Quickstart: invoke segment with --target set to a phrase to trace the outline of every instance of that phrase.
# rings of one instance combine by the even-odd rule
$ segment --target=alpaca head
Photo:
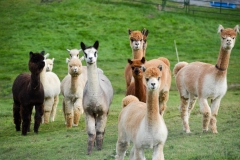
[[[72,50],[67,49],[68,53],[69,51],[70,58],[76,57],[79,58],[79,54],[81,51],[81,49],[77,50],[79,49],[70,49]]]
[[[100,42],[96,41],[93,46],[88,47],[82,42],[81,41],[80,45],[84,53],[85,58],[87,65],[90,65],[96,63],[98,54],[98,49],[99,43]]]
[[[143,56],[141,60],[137,59],[133,59],[133,60],[128,59],[128,63],[129,63],[132,69],[132,74],[134,78],[140,78],[140,80],[143,76],[143,72],[145,71],[144,63],[145,65],[145,59]]]
[[[71,76],[75,77],[79,76],[82,72],[82,64],[80,59],[75,57],[71,59],[69,59],[68,66],[68,72]]]
[[[162,71],[162,67],[161,65],[158,67],[151,67],[147,68],[145,72],[144,71],[144,75],[146,82],[146,86],[148,91],[153,91],[158,90],[161,84]]]
[[[148,32],[149,34],[148,29],[147,31],[145,27],[142,31],[143,37],[143,49],[146,49],[147,47],[147,42]]]
[[[29,53],[30,57],[29,62],[29,69],[31,73],[37,75],[35,74],[40,74],[40,73],[43,69],[45,65],[44,51],[40,52],[42,53],[35,53],[31,52]]]
[[[129,31],[130,46],[133,50],[136,50],[143,49],[143,45],[144,41],[143,40],[144,36],[143,36],[142,32],[138,31],[131,31],[129,28],[128,33]]]
[[[239,26],[237,25],[236,24],[235,28],[231,29],[233,28],[228,28],[224,29],[222,25],[219,25],[218,29],[218,33],[220,33],[221,39],[221,45],[224,50],[231,50],[234,46],[237,35],[237,34],[239,31]]]
[[[46,59],[45,62],[46,60],[46,70],[47,72],[51,72],[53,68],[53,66],[54,58],[50,59]]]

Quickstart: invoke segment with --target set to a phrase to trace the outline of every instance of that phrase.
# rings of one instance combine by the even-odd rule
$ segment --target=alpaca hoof
[[[213,135],[214,134],[217,134],[219,132],[216,130],[212,130]]]
[[[71,125],[75,127],[79,125],[77,124],[73,124],[74,125]]]
[[[201,132],[206,133],[208,132],[208,129],[202,129],[204,130]]]

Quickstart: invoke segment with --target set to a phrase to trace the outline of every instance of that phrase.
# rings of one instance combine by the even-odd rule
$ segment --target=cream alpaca
[[[83,113],[82,99],[83,97],[83,90],[87,80],[85,76],[83,75],[87,75],[86,70],[85,68],[84,70],[82,65],[81,60],[76,57],[69,59],[68,68],[68,72],[69,74],[62,80],[61,87],[61,91],[63,95],[64,96],[62,105],[67,128],[71,128],[73,126],[78,126],[81,114]]]
[[[48,72],[46,71],[47,65],[46,59],[45,61],[45,66],[42,72],[42,75],[41,80],[44,90],[44,114],[42,118],[42,123],[48,123],[49,121],[52,122],[55,120],[57,106],[58,106],[60,90],[60,81],[57,75],[53,72]]]
[[[217,133],[217,120],[216,118],[220,104],[220,102],[227,90],[227,82],[226,77],[231,51],[234,46],[236,37],[239,30],[238,24],[234,29],[228,28],[224,29],[222,25],[219,25],[218,32],[220,33],[221,41],[220,51],[216,65],[209,64],[201,62],[193,62],[189,64],[185,62],[180,62],[175,65],[174,70],[174,74],[176,78],[176,83],[180,96],[181,103],[180,104],[180,109],[183,126],[183,130],[187,133],[190,133],[189,120],[190,114],[198,97],[199,104],[201,113],[203,114],[202,125],[203,132],[209,131],[208,130],[209,123],[212,133]],[[209,106],[207,98],[211,98],[211,106]]]
[[[124,107],[119,115],[118,124],[118,140],[116,146],[116,151],[117,155],[115,156],[116,160],[123,160],[127,149],[131,140],[133,143],[133,147],[131,151],[129,159],[145,160],[144,151],[145,148],[149,148],[153,149],[153,153],[152,158],[154,160],[163,160],[164,158],[163,149],[168,133],[163,117],[159,113],[159,103],[158,101],[159,91],[158,91],[161,84],[161,77],[162,73],[160,70],[163,68],[149,67],[145,72],[145,76],[147,87],[147,103],[139,102],[137,98],[133,98],[133,96],[128,96],[124,98],[122,103]]]

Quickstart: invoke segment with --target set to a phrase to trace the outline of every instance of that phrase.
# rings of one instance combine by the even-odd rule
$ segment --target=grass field
[[[125,93],[124,69],[128,58],[132,58],[127,29],[141,30],[145,27],[149,30],[148,45],[146,56],[148,60],[162,56],[168,58],[171,64],[171,71],[177,62],[174,44],[176,39],[180,60],[189,62],[200,61],[215,64],[219,53],[220,39],[217,30],[219,24],[232,28],[240,22],[240,18],[223,17],[225,15],[206,16],[187,14],[183,11],[178,13],[171,8],[164,12],[158,10],[157,6],[130,1],[110,0],[80,0],[62,0],[42,3],[38,0],[0,0],[0,40],[1,44],[0,51],[1,62],[0,66],[0,159],[36,159],[50,159],[78,159],[91,160],[114,159],[117,136],[117,120],[121,107],[121,101]],[[110,109],[103,147],[101,151],[94,150],[91,156],[86,156],[87,138],[84,115],[82,116],[79,126],[69,129],[65,127],[61,103],[58,104],[56,122],[41,125],[38,136],[31,131],[27,136],[21,136],[20,132],[15,131],[12,115],[12,95],[11,90],[12,84],[17,75],[23,72],[28,72],[29,51],[38,52],[43,50],[50,54],[50,58],[55,58],[53,71],[62,80],[67,73],[67,65],[64,60],[69,56],[66,49],[78,48],[81,41],[88,45],[92,45],[97,39],[100,43],[97,67],[102,68],[114,86],[114,98]],[[227,77],[229,89],[222,101],[217,118],[218,134],[207,133],[203,134],[201,126],[202,117],[197,103],[190,118],[191,134],[185,134],[182,130],[180,115],[178,108],[179,102],[179,95],[173,78],[167,110],[164,117],[169,133],[164,149],[165,159],[178,160],[211,160],[222,159],[227,160],[240,159],[240,126],[240,103],[239,99],[240,93],[240,62],[240,42],[238,37],[235,46],[232,51]],[[151,159],[152,150],[146,150],[146,158]],[[129,148],[126,159],[128,160]],[[60,103],[63,96],[60,95]]]

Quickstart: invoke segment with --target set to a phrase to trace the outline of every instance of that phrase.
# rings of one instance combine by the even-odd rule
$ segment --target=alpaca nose
[[[139,73],[139,69],[137,67],[134,71],[134,72],[137,76]]]
[[[154,88],[155,84],[155,83],[151,83],[151,84]]]
[[[89,57],[89,58],[92,62],[93,57]]]

